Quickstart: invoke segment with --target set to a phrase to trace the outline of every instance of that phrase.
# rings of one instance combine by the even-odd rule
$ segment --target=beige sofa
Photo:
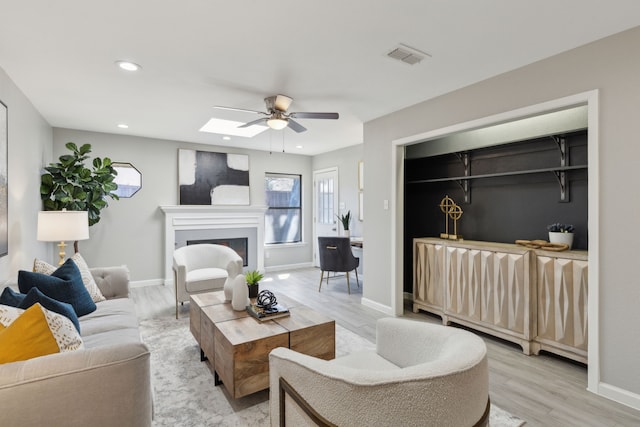
[[[124,267],[90,269],[98,286],[107,300],[96,304],[97,310],[79,319],[84,346],[83,350],[54,354],[14,363],[0,364],[0,425],[16,427],[23,426],[120,426],[150,426],[152,418],[152,396],[150,374],[150,351],[141,340],[133,302],[129,297],[129,281],[128,270]]]

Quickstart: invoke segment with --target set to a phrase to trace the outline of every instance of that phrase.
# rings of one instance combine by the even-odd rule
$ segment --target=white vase
[[[232,300],[233,292],[233,288],[234,282],[232,278],[227,278],[227,279],[224,284],[223,288],[225,300],[225,302],[231,302]]]
[[[554,232],[549,232],[549,241],[550,243],[554,243],[567,244],[569,247],[570,250],[572,247],[573,240],[574,236],[574,233]]]
[[[248,292],[248,287],[244,275],[240,274],[233,279],[233,294],[231,302],[233,310],[240,311],[245,310],[250,303]]]
[[[344,230],[343,235],[345,237],[350,237],[350,230]]]

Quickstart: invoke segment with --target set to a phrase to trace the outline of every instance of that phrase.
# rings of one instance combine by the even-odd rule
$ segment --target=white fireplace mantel
[[[172,267],[173,263],[173,254],[176,244],[176,231],[185,230],[205,230],[239,228],[255,228],[257,233],[257,269],[264,272],[264,218],[267,206],[228,206],[192,205],[167,205],[159,207],[165,215],[165,285],[173,285]]]

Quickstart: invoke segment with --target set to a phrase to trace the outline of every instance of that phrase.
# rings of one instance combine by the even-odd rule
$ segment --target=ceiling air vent
[[[426,57],[430,57],[430,55],[428,54],[402,44],[400,44],[388,53],[387,56],[394,59],[401,61],[410,65],[416,64],[423,60]]]

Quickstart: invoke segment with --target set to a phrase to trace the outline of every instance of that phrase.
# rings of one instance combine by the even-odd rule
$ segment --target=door
[[[337,168],[331,168],[313,172],[314,193],[314,200],[313,215],[314,221],[313,244],[313,262],[314,266],[319,267],[317,240],[317,236],[338,236],[338,230],[337,218],[338,210],[338,172]]]

